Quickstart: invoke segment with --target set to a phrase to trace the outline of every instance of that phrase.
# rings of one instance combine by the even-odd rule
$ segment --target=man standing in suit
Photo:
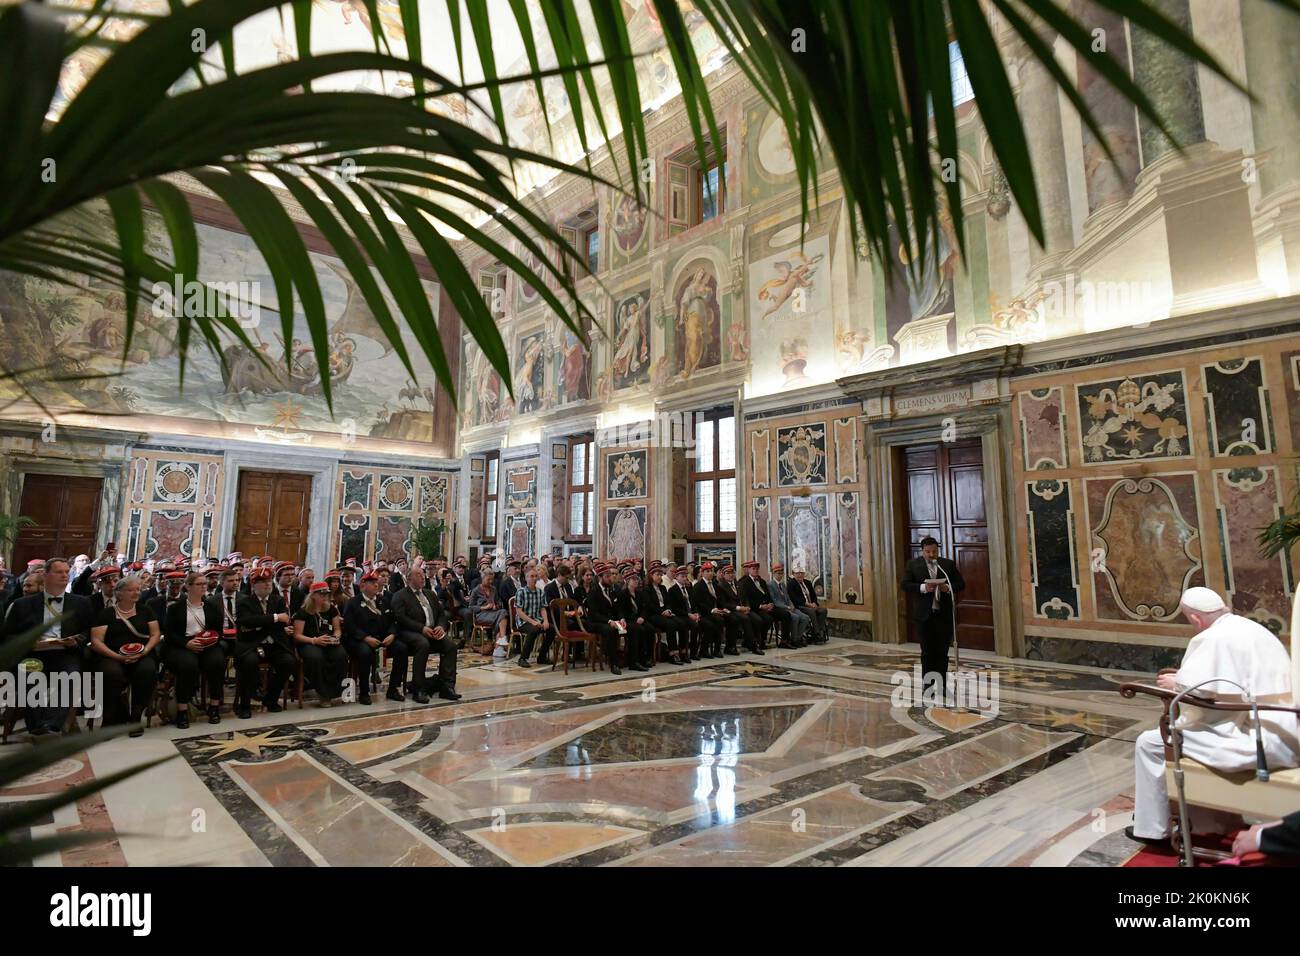
[[[5,640],[16,638],[46,623],[50,625],[31,655],[42,663],[44,674],[79,674],[82,668],[83,650],[94,622],[89,599],[81,595],[66,593],[70,566],[65,558],[50,558],[44,562],[44,581],[42,590],[16,599],[7,610],[3,632]],[[61,732],[65,726],[70,700],[50,707],[26,707],[25,720],[29,733],[34,736]]]
[[[411,678],[406,684],[416,703],[428,703],[426,667],[429,654],[435,650],[439,655],[439,671],[435,682],[440,698],[457,701],[462,696],[455,691],[457,660],[457,645],[448,637],[444,626],[445,612],[434,594],[427,587],[422,569],[412,569],[409,573],[406,587],[393,597],[391,608],[398,639],[404,644],[412,659]],[[389,687],[397,687],[406,674],[395,659]]]
[[[920,644],[923,682],[930,683],[937,674],[939,694],[946,695],[946,677],[950,645],[953,639],[954,623],[954,593],[964,589],[965,582],[954,561],[939,557],[939,544],[935,538],[927,536],[921,540],[921,556],[907,562],[901,587],[912,599],[912,619],[916,626]]]
[[[829,638],[827,628],[828,610],[819,604],[815,587],[812,582],[806,581],[806,571],[801,567],[797,567],[794,572],[795,579],[788,590],[793,607],[809,618],[808,630],[812,635],[809,639],[809,643],[819,644],[828,642]]]

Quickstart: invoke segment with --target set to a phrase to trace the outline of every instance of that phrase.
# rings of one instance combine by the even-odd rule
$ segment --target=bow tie
[[[61,603],[63,599],[62,595],[57,597],[49,597],[48,600],[51,603]]]

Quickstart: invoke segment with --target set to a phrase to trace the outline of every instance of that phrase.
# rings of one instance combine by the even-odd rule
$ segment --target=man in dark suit
[[[118,566],[110,564],[101,567],[92,573],[91,580],[94,591],[89,597],[93,620],[97,622],[105,608],[113,606],[114,602],[114,589],[121,576],[121,572]]]
[[[679,649],[679,661],[700,660],[702,645],[706,631],[711,633],[719,630],[719,625],[714,621],[707,619],[695,605],[692,595],[688,569],[683,565],[676,569],[674,583],[665,589],[668,606],[679,623],[682,643]]]
[[[424,573],[419,569],[412,569],[408,576],[408,586],[392,597],[391,609],[398,640],[404,644],[411,658],[411,679],[405,683],[417,703],[429,702],[426,671],[427,660],[432,651],[437,651],[440,657],[438,677],[434,680],[440,697],[449,700],[458,700],[462,696],[455,692],[457,657],[457,645],[448,637],[444,625],[447,616],[436,596],[427,588]],[[395,659],[390,686],[399,686],[405,678],[405,666],[400,667]]]
[[[738,642],[743,641],[747,650],[759,656],[766,654],[757,642],[761,624],[753,615],[753,609],[742,601],[735,587],[733,565],[727,564],[722,567],[715,582],[720,606],[728,610],[727,645],[725,650],[728,655],[739,656]]]
[[[510,560],[507,565],[506,573],[497,583],[497,593],[500,605],[504,608],[522,585],[521,576],[522,563],[517,560]]]
[[[1234,840],[1232,851],[1234,856],[1239,857],[1252,852],[1262,852],[1269,855],[1288,856],[1300,855],[1300,809],[1276,821],[1255,825],[1239,832]]]
[[[583,629],[600,636],[604,654],[613,675],[622,674],[617,662],[618,639],[621,628],[614,623],[624,624],[613,585],[615,568],[604,563],[596,566],[599,577],[585,597],[583,621]],[[629,667],[633,669],[634,660],[629,652]]]
[[[367,705],[371,703],[369,692],[369,676],[380,658],[383,648],[387,648],[393,660],[393,675],[386,695],[389,700],[404,701],[396,674],[406,674],[408,653],[406,644],[398,641],[390,615],[378,602],[379,576],[373,572],[366,572],[360,579],[360,593],[349,600],[344,609],[342,640],[344,647],[356,663],[356,670],[362,685],[358,688],[358,702]]]
[[[815,644],[827,643],[829,639],[827,626],[828,612],[826,608],[820,606],[814,584],[806,579],[806,571],[801,567],[797,567],[794,572],[794,579],[789,588],[789,595],[792,606],[797,610],[808,616],[810,623],[808,629],[810,636],[807,642]]]
[[[21,636],[45,623],[51,624],[42,641],[30,654],[41,662],[44,674],[78,674],[82,669],[83,651],[94,623],[89,598],[66,592],[70,566],[65,558],[52,558],[45,561],[43,590],[18,598],[10,604],[5,617],[2,640],[9,640]],[[70,701],[59,701],[53,706],[25,708],[25,721],[29,733],[34,736],[60,732],[65,728]]]
[[[921,540],[921,555],[906,564],[901,586],[912,602],[912,619],[915,624],[920,644],[923,682],[928,684],[937,677],[939,694],[945,694],[949,652],[954,630],[954,593],[964,590],[965,582],[954,561],[939,557],[939,545],[935,538],[927,536]]]
[[[663,565],[655,560],[649,565],[648,580],[643,587],[640,602],[645,611],[647,621],[655,631],[664,634],[668,644],[668,660],[675,665],[684,664],[689,657],[689,623],[684,616],[679,617],[669,604],[667,589],[663,583]]]
[[[752,619],[757,643],[759,647],[766,647],[768,634],[771,630],[774,623],[778,623],[780,618],[766,583],[759,574],[760,562],[752,560],[743,564],[744,576],[738,581],[738,594],[742,603],[750,608],[749,615]],[[788,615],[784,622],[788,632]]]
[[[701,616],[701,628],[702,648],[700,658],[718,658],[723,656],[723,642],[724,636],[731,640],[729,622],[732,612],[722,604],[714,577],[715,571],[712,562],[703,562],[699,568],[699,575],[692,588],[693,602]]]
[[[292,645],[292,638],[285,635],[285,629],[291,625],[291,616],[281,594],[273,590],[271,571],[263,569],[253,575],[250,585],[252,594],[239,594],[235,583],[234,605],[237,636],[233,651],[237,676],[235,712],[237,717],[244,719],[251,717],[251,698],[259,680],[259,661],[264,658],[271,668],[266,692],[262,699],[263,706],[272,713],[282,710],[279,699],[284,686],[294,676],[297,660]],[[225,608],[227,595],[220,595],[217,600]]]
[[[654,642],[656,638],[654,628],[647,619],[648,612],[642,605],[643,596],[639,589],[640,575],[630,565],[623,575],[624,587],[616,596],[617,606],[627,629],[626,646],[629,669],[638,670],[651,670],[654,665]]]

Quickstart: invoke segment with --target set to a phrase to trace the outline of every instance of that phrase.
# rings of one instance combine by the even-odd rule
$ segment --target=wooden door
[[[82,552],[97,557],[96,540],[102,491],[102,478],[27,473],[24,478],[19,514],[33,519],[36,523],[21,530],[14,544],[13,569],[20,572],[24,570],[28,561],[35,558],[65,557],[70,560]],[[100,549],[109,542],[102,542]]]
[[[300,565],[305,563],[307,547],[312,479],[310,475],[245,470],[240,472],[234,544],[233,550],[243,552],[246,557],[269,554],[278,560],[291,561]]]
[[[984,495],[982,449],[979,438],[901,448],[901,495],[904,502],[901,540],[904,544],[903,562],[920,555],[920,540],[928,535],[940,541],[940,555],[954,560],[967,585],[956,601],[957,635],[960,646],[993,651],[994,637],[986,509]],[[905,603],[900,605],[900,633],[905,628],[909,641],[916,641]]]

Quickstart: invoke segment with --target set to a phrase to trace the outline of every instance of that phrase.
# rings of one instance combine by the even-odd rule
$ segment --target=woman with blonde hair
[[[331,585],[323,581],[312,585],[299,611],[292,616],[294,642],[303,665],[304,677],[317,692],[320,707],[330,707],[342,697],[342,682],[348,671],[348,656],[341,642],[342,617],[332,600]]]

